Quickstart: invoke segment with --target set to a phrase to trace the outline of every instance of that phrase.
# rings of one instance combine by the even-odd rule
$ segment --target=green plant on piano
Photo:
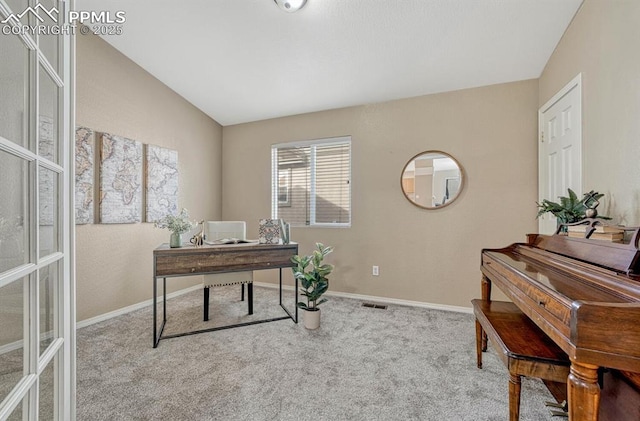
[[[568,189],[569,197],[559,196],[560,201],[559,203],[544,199],[541,203],[537,203],[538,209],[537,218],[547,213],[553,214],[557,219],[559,224],[565,224],[578,222],[590,216],[588,210],[594,210],[599,203],[599,199],[605,195],[592,190],[583,195],[582,199],[578,199],[576,193],[572,190]],[[598,218],[608,220],[612,218],[605,216],[597,216]]]

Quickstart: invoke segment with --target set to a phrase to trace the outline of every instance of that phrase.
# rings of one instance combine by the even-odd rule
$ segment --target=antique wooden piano
[[[640,254],[638,250],[638,229],[627,228],[626,243],[617,243],[587,238],[572,238],[561,233],[550,235],[529,234],[526,243],[517,243],[501,249],[486,249],[482,251],[482,295],[484,300],[491,300],[491,288],[494,284],[509,297],[519,308],[568,354],[571,364],[567,387],[569,418],[574,421],[613,420],[640,420]],[[589,218],[577,224],[585,224],[585,237],[590,236],[600,222]]]

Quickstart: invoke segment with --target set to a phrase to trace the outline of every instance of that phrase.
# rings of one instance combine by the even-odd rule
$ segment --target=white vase
[[[303,315],[303,320],[305,328],[312,330],[319,328],[320,324],[320,320],[321,312],[319,308],[314,311],[304,310]]]

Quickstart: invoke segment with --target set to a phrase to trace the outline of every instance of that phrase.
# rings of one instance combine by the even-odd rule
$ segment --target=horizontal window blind
[[[307,142],[277,145],[272,147],[272,217],[284,219],[293,226],[350,226],[351,218],[351,146],[350,137]]]

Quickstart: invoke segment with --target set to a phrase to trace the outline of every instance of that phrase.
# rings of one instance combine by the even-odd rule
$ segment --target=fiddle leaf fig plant
[[[317,311],[319,305],[328,300],[320,297],[328,290],[328,281],[327,276],[333,271],[334,266],[327,263],[323,263],[324,257],[333,251],[333,247],[329,246],[325,246],[321,243],[316,243],[316,247],[312,255],[304,256],[295,255],[290,259],[295,266],[291,268],[295,278],[300,281],[302,293],[306,298],[306,303],[302,301],[298,302],[297,306],[302,309],[309,311]]]
[[[569,197],[559,196],[560,203],[553,202],[549,200],[545,199],[541,203],[537,203],[539,209],[537,215],[538,218],[548,212],[553,214],[558,219],[558,223],[563,224],[578,222],[586,218],[587,209],[595,209],[599,203],[598,200],[605,195],[594,191],[593,190],[584,194],[582,199],[578,200],[576,193],[572,190],[568,189]],[[596,216],[601,219],[611,219],[610,217],[602,216]]]

